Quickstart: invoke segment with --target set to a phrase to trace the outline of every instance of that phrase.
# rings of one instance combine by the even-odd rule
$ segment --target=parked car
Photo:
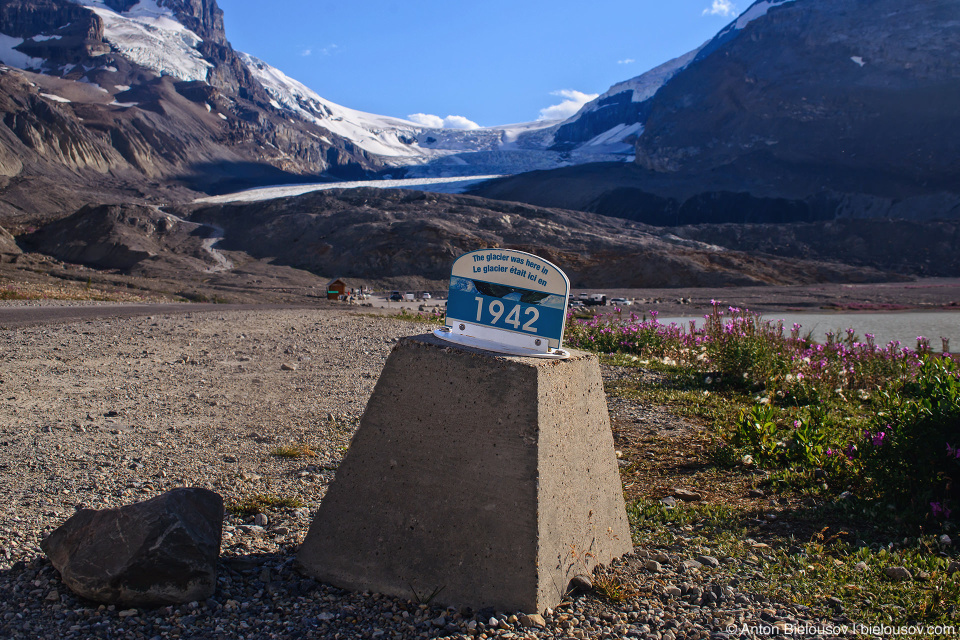
[[[421,298],[424,300],[428,300],[432,298],[431,293],[425,291],[421,293]]]
[[[390,294],[389,299],[391,301],[402,301],[403,297],[399,291],[394,291]]]
[[[605,294],[591,294],[585,301],[584,299],[584,304],[588,306],[604,306],[608,303]]]
[[[406,301],[412,302],[416,300],[416,295],[412,292],[406,292],[403,296],[403,300]]]
[[[633,301],[625,298],[614,298],[610,300],[610,304],[617,306],[629,306],[633,305]]]

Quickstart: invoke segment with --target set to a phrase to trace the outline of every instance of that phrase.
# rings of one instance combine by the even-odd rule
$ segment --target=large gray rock
[[[14,238],[7,230],[0,226],[0,255],[6,254],[9,255],[17,255],[23,252],[21,250],[18,246]]]
[[[179,488],[147,501],[114,509],[97,510],[85,509],[79,511],[42,542],[41,546],[68,587],[77,594],[98,602],[141,607],[159,606],[206,599],[215,592],[224,506],[222,498],[212,491],[198,488]]]
[[[632,545],[597,356],[574,350],[569,360],[543,360],[499,355],[446,343],[428,334],[401,340],[389,357],[349,449],[299,551],[298,560],[310,575],[338,586],[413,598],[434,594],[436,603],[535,613],[556,606],[577,576],[589,576],[595,566],[631,551]]]

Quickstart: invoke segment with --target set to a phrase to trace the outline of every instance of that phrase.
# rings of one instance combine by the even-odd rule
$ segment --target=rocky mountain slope
[[[577,144],[615,129],[634,132],[637,172],[614,167],[583,167],[561,170],[562,179],[546,172],[508,179],[477,192],[484,195],[553,206],[579,208],[659,224],[830,219],[836,217],[950,218],[960,216],[960,56],[960,19],[955,2],[944,0],[907,4],[894,0],[760,0],[699,50],[612,90],[557,130],[558,143]],[[586,185],[599,174],[604,187]]]
[[[158,200],[183,199],[185,190],[212,192],[237,189],[252,183],[288,182],[327,173],[351,176],[382,168],[383,160],[314,121],[292,118],[270,95],[242,57],[232,49],[223,30],[223,16],[215,0],[82,0],[0,0],[0,58],[7,66],[0,67],[0,217],[12,226],[61,216],[90,201],[128,200],[153,196]]]
[[[223,13],[214,0],[0,0],[0,117],[0,176],[11,179],[0,183],[0,220],[17,229],[71,212],[88,201],[185,200],[187,190],[219,194],[259,185],[378,175],[422,177],[508,173],[562,166],[571,161],[571,154],[549,149],[555,122],[540,122],[467,130],[435,128],[400,119],[361,112],[331,102],[264,61],[233,49],[224,30]],[[577,156],[576,161],[606,159],[606,149],[596,149]]]
[[[466,252],[482,248],[503,247],[532,251],[563,267],[575,287],[645,287],[708,286],[885,280],[895,276],[871,266],[851,267],[832,257],[821,259],[786,259],[771,255],[749,255],[626,221],[597,215],[483,200],[475,197],[367,188],[316,192],[297,197],[252,203],[174,207],[166,213],[151,207],[126,206],[90,207],[22,239],[26,248],[67,261],[148,276],[167,276],[175,272],[229,274],[232,261],[243,262],[250,259],[291,267],[320,275],[354,277],[382,282],[388,279],[423,278],[443,286],[453,260]]]

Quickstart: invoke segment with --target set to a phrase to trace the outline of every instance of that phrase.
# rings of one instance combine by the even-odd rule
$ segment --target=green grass
[[[258,495],[249,496],[236,501],[229,501],[225,507],[227,512],[241,516],[248,516],[257,514],[269,510],[274,510],[282,508],[296,508],[303,507],[304,503],[296,498],[286,497],[282,497],[270,494],[256,494]]]
[[[33,300],[40,299],[42,296],[33,293],[23,292],[16,289],[8,288],[0,289],[0,300]]]
[[[935,536],[907,538],[885,544],[876,541],[891,533],[870,529],[878,538],[869,542],[858,538],[868,532],[851,533],[835,527],[810,535],[806,541],[783,536],[764,539],[769,548],[757,546],[749,541],[752,531],[744,524],[756,516],[757,512],[721,505],[680,503],[673,509],[668,509],[657,501],[641,500],[628,505],[628,513],[635,542],[646,547],[675,547],[680,543],[687,549],[707,548],[717,558],[732,557],[738,565],[749,564],[757,573],[743,584],[742,591],[761,594],[775,600],[793,602],[811,607],[818,616],[832,618],[840,612],[856,622],[873,625],[960,625],[960,571],[949,575],[946,570],[957,555],[952,546],[941,546]],[[816,509],[796,515],[813,523],[827,521],[841,515],[856,521],[855,506],[839,509]],[[884,569],[894,566],[906,567],[917,579],[923,571],[930,575],[925,581],[896,582],[885,576]],[[860,514],[868,522],[883,522],[876,515]],[[836,598],[841,606],[839,611],[827,598]]]
[[[401,309],[399,313],[390,317],[403,321],[428,323],[442,326],[445,322],[445,314],[432,312],[412,312],[406,309]]]
[[[275,449],[270,452],[270,456],[295,459],[301,457],[317,457],[318,454],[306,443],[292,443],[294,444],[284,445]]]

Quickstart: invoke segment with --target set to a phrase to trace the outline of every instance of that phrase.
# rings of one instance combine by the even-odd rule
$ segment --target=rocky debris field
[[[309,636],[331,638],[651,638],[660,639],[741,637],[772,627],[813,623],[804,607],[768,601],[745,590],[745,581],[756,573],[758,558],[715,557],[700,543],[661,548],[641,541],[633,553],[599,571],[554,612],[511,612],[444,609],[411,592],[409,600],[368,593],[345,592],[301,575],[294,569],[294,554],[341,459],[392,345],[399,337],[424,332],[430,326],[330,310],[233,310],[91,321],[0,331],[0,581],[0,636],[12,638],[264,638]],[[208,600],[151,610],[98,605],[71,594],[40,550],[40,541],[81,506],[100,508],[131,504],[180,486],[204,487],[220,493],[227,505],[216,594]],[[615,419],[634,420],[638,409],[620,400],[610,405]]]

